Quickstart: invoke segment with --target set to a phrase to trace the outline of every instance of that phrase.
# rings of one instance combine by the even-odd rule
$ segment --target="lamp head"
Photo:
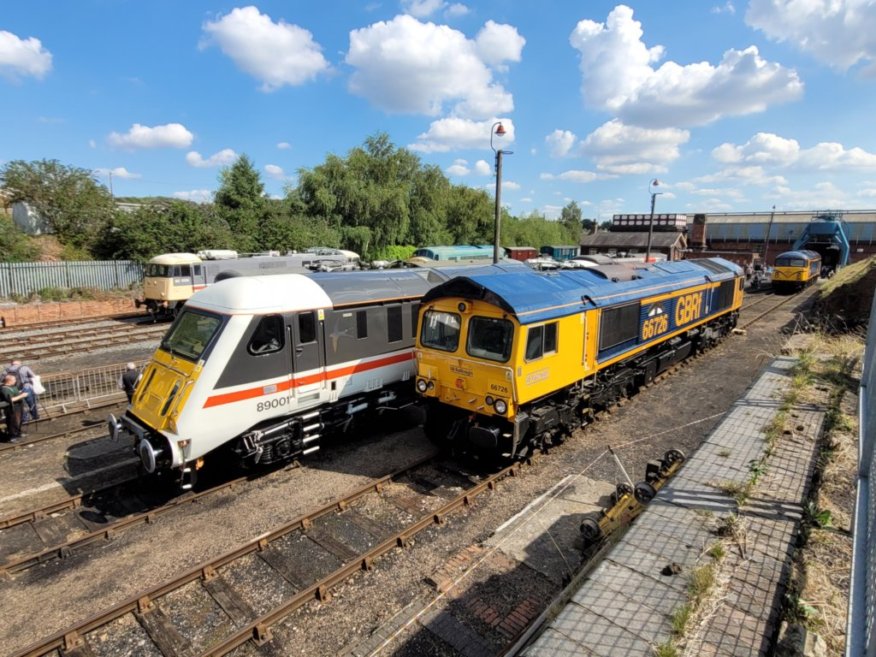
[[[495,133],[496,135],[501,137],[505,135],[506,131],[502,123],[500,122],[496,128]]]

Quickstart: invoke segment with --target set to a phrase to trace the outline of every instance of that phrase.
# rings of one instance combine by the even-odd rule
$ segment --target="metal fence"
[[[46,390],[39,398],[39,405],[41,413],[48,416],[64,413],[84,406],[88,408],[124,399],[124,394],[119,385],[119,380],[125,369],[126,363],[86,369],[71,373],[61,373],[42,376],[41,381]],[[134,362],[141,371],[148,361]]]
[[[143,275],[143,265],[137,261],[122,260],[118,261],[81,261],[0,263],[0,298],[8,298],[14,295],[26,295],[48,288],[75,288],[124,289],[141,282]]]
[[[859,464],[857,476],[857,493],[853,531],[854,540],[846,647],[846,657],[876,657],[876,632],[873,627],[876,614],[876,495],[871,476],[876,470],[876,381],[876,297],[874,297],[871,313],[861,382],[859,390]]]

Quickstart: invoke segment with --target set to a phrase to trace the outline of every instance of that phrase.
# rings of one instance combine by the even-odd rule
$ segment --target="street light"
[[[497,150],[493,145],[493,135],[501,137],[507,134],[502,122],[497,122],[492,125],[491,130],[490,146],[495,153],[496,186],[495,197],[494,244],[493,264],[498,263],[499,259],[500,243],[501,189],[502,161],[503,154],[514,154],[510,151]]]
[[[650,212],[649,227],[645,261],[646,267],[650,260],[650,255],[652,242],[654,213],[656,196],[662,193],[653,191],[653,188],[659,186],[659,180],[655,178],[649,181],[650,205]]]

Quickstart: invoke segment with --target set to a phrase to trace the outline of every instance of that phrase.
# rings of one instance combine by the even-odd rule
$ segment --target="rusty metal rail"
[[[131,612],[141,617],[150,613],[158,599],[196,580],[208,583],[218,576],[219,569],[247,555],[265,550],[275,541],[297,530],[308,530],[316,519],[329,514],[346,510],[351,503],[369,494],[380,494],[390,482],[430,462],[435,458],[433,454],[393,473],[384,476],[359,488],[355,491],[260,536],[218,557],[203,563],[164,583],[137,594],[111,608],[15,653],[13,657],[37,657],[59,650],[68,652],[83,648],[86,635]],[[439,508],[426,514],[388,537],[366,552],[344,562],[339,568],[320,580],[303,588],[279,606],[251,621],[220,643],[211,647],[203,655],[222,655],[251,639],[261,644],[270,636],[270,625],[312,599],[329,600],[331,588],[361,569],[369,569],[375,560],[392,549],[408,545],[411,538],[428,527],[441,523],[448,514],[471,503],[478,496],[489,490],[494,490],[500,479],[517,474],[522,464],[515,463],[479,482]]]

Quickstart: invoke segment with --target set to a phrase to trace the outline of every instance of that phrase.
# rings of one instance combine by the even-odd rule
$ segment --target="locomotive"
[[[125,415],[108,417],[109,434],[116,440],[123,434],[134,437],[134,449],[146,473],[175,475],[183,489],[191,488],[206,454],[224,446],[235,459],[247,464],[270,464],[318,451],[323,434],[347,429],[360,414],[401,408],[417,399],[413,391],[413,350],[419,302],[426,291],[466,268],[440,270],[424,269],[276,275],[228,278],[194,294],[181,309],[146,368]]]
[[[809,250],[801,250],[781,253],[776,258],[772,278],[772,287],[777,292],[795,292],[810,285],[818,280],[821,270],[822,259],[819,253]]]
[[[225,278],[249,274],[256,275],[299,273],[320,270],[350,270],[359,268],[359,256],[353,252],[315,248],[302,253],[281,256],[276,251],[242,257],[234,250],[208,250],[197,253],[172,253],[155,256],[146,263],[143,285],[145,298],[135,300],[136,307],[145,306],[153,319],[175,317],[188,299],[197,291]]]
[[[521,458],[561,440],[598,411],[631,394],[672,365],[719,342],[736,324],[743,294],[744,277],[740,267],[718,257],[700,260],[656,263],[639,270],[617,265],[555,271],[481,272],[458,276],[429,290],[423,298],[416,352],[417,363],[416,388],[427,404],[425,429],[430,438],[443,446],[504,458]]]

